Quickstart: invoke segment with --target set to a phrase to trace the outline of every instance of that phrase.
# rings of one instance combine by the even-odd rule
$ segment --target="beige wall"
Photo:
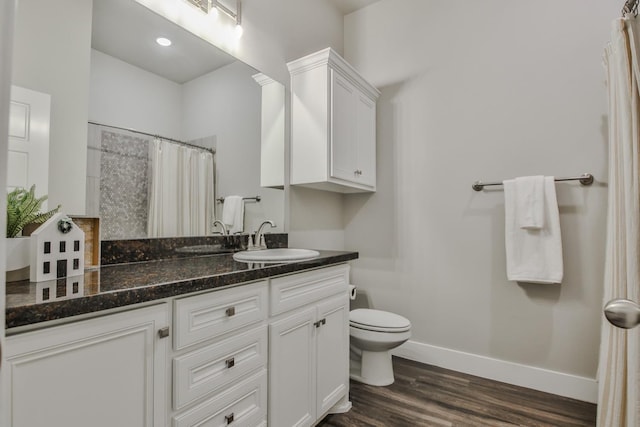
[[[618,16],[620,4],[589,0],[519,2],[496,0],[477,2],[453,2],[429,0],[384,0],[345,17],[345,58],[382,91],[378,107],[378,193],[345,197],[345,247],[360,252],[360,259],[353,263],[352,282],[370,293],[375,306],[402,314],[413,322],[413,339],[422,343],[595,379],[598,355],[605,235],[607,163],[606,89],[601,59],[612,19]],[[511,177],[538,174],[564,176],[577,175],[586,172],[594,173],[598,182],[589,188],[570,182],[556,185],[561,219],[565,272],[562,285],[522,285],[507,281],[505,271],[503,190],[476,193],[470,189],[474,180],[497,181]]]
[[[62,0],[50,1],[20,0],[17,7],[13,65],[13,84],[46,93],[51,94],[51,110],[49,179],[49,207],[61,204],[63,212],[71,214],[85,214],[86,145],[88,110],[90,47],[92,0]]]

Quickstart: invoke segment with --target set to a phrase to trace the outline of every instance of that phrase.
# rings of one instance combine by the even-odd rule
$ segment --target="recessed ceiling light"
[[[172,44],[171,40],[168,39],[163,37],[158,37],[156,40],[157,43],[162,46],[167,47],[171,45]]]

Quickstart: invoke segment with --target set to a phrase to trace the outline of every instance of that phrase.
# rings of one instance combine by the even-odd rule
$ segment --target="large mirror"
[[[153,206],[158,197],[158,187],[193,185],[194,175],[200,178],[195,194],[203,194],[197,204],[209,204],[217,219],[222,219],[223,199],[233,195],[244,197],[244,219],[238,227],[237,217],[234,232],[251,232],[265,219],[273,219],[278,226],[275,231],[284,231],[284,197],[282,189],[261,187],[261,143],[265,138],[265,111],[284,111],[283,95],[265,99],[274,89],[265,90],[265,82],[280,86],[274,93],[284,93],[281,85],[132,0],[61,0],[48,14],[45,9],[51,6],[36,0],[20,0],[18,8],[14,78],[14,85],[50,95],[51,100],[48,189],[52,203],[61,200],[66,213],[101,217],[102,240],[148,237],[149,223],[157,222],[158,208]],[[207,223],[199,233],[171,230],[165,234],[155,232],[151,237],[209,234],[212,225]],[[82,121],[89,123],[83,147],[69,143],[79,139],[69,131],[71,127],[82,129]],[[157,159],[159,152],[169,160],[184,152],[196,156],[168,166]],[[44,24],[50,37],[74,37],[58,41],[44,40],[36,34]],[[171,40],[171,46],[163,47],[155,41],[159,36]],[[207,156],[213,160],[212,168],[197,166],[210,163]],[[73,77],[52,75],[66,71]],[[60,44],[64,45],[60,52],[52,53]],[[83,94],[89,98],[79,107]],[[205,185],[211,186],[215,192],[210,193]]]

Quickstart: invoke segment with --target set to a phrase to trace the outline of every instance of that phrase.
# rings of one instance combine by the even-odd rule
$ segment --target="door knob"
[[[624,299],[615,299],[610,301],[605,305],[604,310],[605,316],[610,323],[619,328],[630,329],[640,324],[640,305],[630,300]]]

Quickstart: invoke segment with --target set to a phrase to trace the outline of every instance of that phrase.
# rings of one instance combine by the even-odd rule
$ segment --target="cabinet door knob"
[[[232,368],[235,364],[235,359],[233,357],[226,360],[225,361],[226,367],[228,368]]]
[[[232,413],[230,414],[225,416],[225,420],[227,425],[232,423],[234,420],[234,413]]]
[[[317,329],[318,328],[321,326],[321,321],[316,321],[315,323],[314,321],[314,325]]]
[[[236,313],[235,307],[228,307],[225,312],[228,317],[231,317],[235,315]]]
[[[326,318],[322,318],[324,319],[320,319],[322,320],[320,321],[322,325],[325,325],[326,323]]]
[[[168,327],[164,327],[158,330],[158,334],[159,338],[165,338],[169,336],[169,327],[167,326]]]

